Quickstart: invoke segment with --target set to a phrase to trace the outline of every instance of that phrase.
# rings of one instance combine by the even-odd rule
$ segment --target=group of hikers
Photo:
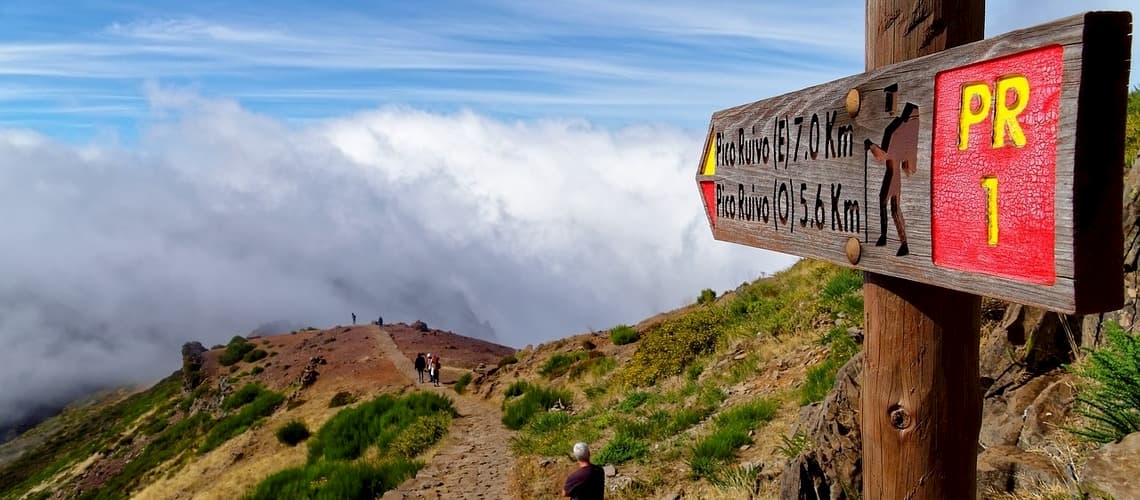
[[[415,361],[415,367],[418,373],[419,379],[419,383],[424,383],[424,374],[427,370],[429,378],[429,383],[433,383],[437,388],[440,384],[439,381],[440,376],[441,364],[440,357],[427,352],[426,359],[424,353],[417,353],[417,357]]]

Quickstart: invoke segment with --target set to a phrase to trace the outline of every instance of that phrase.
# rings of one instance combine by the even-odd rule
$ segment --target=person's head
[[[573,449],[573,456],[577,461],[585,463],[589,463],[590,459],[590,452],[588,444],[584,442],[579,442],[574,444]]]

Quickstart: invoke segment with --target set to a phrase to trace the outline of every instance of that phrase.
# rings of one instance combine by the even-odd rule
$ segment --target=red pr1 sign
[[[935,265],[1048,285],[1056,281],[1054,247],[1057,138],[1064,54],[1062,46],[1054,45],[938,73],[935,82],[935,114],[931,183],[933,261]]]
[[[1122,207],[1123,134],[1132,18],[1128,12],[1094,12],[1007,34],[795,92],[714,113],[696,177],[702,205],[716,239],[851,265],[868,271],[1069,313],[1090,313],[1117,309],[1123,304]]]

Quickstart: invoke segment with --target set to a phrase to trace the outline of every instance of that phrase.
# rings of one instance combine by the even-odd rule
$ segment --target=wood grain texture
[[[982,394],[979,376],[980,296],[872,273],[865,273],[865,335],[861,426],[863,449],[864,499],[975,499],[977,445],[981,422]]]
[[[964,39],[951,28],[965,22],[955,9],[949,18],[940,14],[949,2],[893,2],[883,8],[888,18],[900,11],[895,22],[874,21],[906,40],[896,40],[879,31],[869,36],[900,52],[929,55],[788,94],[715,112],[711,119],[708,143],[696,176],[698,182],[714,182],[722,188],[719,209],[710,211],[710,224],[717,239],[846,264],[846,242],[857,235],[863,244],[860,269],[1069,313],[1086,313],[1118,309],[1123,304],[1121,256],[1109,255],[1119,247],[1120,230],[1121,152],[1131,19],[1128,13],[1088,13],[932,54],[938,44]],[[931,219],[931,164],[935,77],[939,72],[1055,44],[1063,48],[1063,67],[1057,130],[1054,206],[1054,277],[1051,284],[938,266],[933,263]],[[866,140],[882,146],[885,132],[907,103],[917,106],[917,158],[911,175],[896,179],[901,223],[879,208],[879,195],[886,167],[863,147]],[[860,110],[853,119],[846,113],[849,90],[859,90]],[[715,175],[701,175],[710,150],[715,160]],[[887,222],[885,246],[876,246],[884,218]],[[903,231],[905,225],[907,255],[901,256]],[[962,207],[976,212],[984,217],[985,207]],[[900,22],[914,28],[897,31]]]
[[[972,499],[976,497],[976,461],[978,436],[981,422],[982,396],[979,373],[980,296],[876,273],[866,272],[864,289],[866,334],[861,404],[864,480],[863,499]],[[984,15],[984,0],[951,0],[933,1],[868,0],[868,26],[882,24],[882,19],[872,19],[892,7],[908,7],[910,11],[928,8],[953,18],[958,11],[970,15],[956,17],[953,27],[923,50],[935,51],[980,38]],[[868,67],[912,58],[915,34],[888,29],[879,33],[868,32]]]

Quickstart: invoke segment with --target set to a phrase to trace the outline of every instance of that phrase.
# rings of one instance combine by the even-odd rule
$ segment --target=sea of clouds
[[[107,138],[77,147],[21,128],[0,131],[0,367],[0,425],[37,405],[58,403],[99,386],[151,382],[179,367],[179,345],[193,339],[210,346],[274,320],[322,327],[349,323],[353,311],[363,323],[383,315],[386,322],[423,320],[432,326],[519,347],[638,319],[691,302],[702,288],[726,289],[791,264],[790,257],[712,240],[693,179],[704,132],[649,125],[612,129],[572,120],[505,121],[469,112],[442,114],[395,106],[299,125],[255,113],[232,101],[204,98],[191,92],[149,86],[150,113],[129,145]]]

